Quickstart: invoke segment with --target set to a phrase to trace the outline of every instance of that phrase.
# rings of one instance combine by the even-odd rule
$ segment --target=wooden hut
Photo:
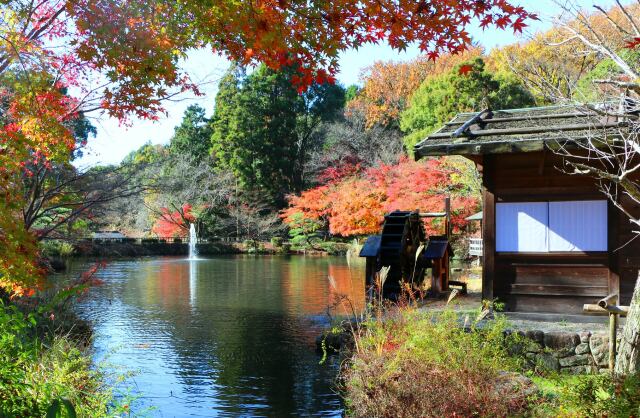
[[[581,175],[568,175],[561,169],[566,161],[555,151],[561,143],[565,145],[618,128],[618,123],[572,107],[545,107],[460,114],[414,147],[416,158],[430,156],[461,155],[475,162],[482,178],[483,227],[483,299],[492,300],[496,298],[505,303],[507,311],[571,313],[582,313],[582,305],[617,292],[623,305],[629,304],[640,264],[640,239],[630,241],[634,235],[629,219],[611,203],[599,189],[595,179]],[[630,199],[620,196],[619,200],[628,210],[636,212],[640,210]]]

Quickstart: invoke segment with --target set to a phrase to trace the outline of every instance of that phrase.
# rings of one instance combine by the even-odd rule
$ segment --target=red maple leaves
[[[190,223],[195,222],[195,217],[192,211],[192,206],[187,203],[172,212],[166,208],[161,208],[161,214],[156,221],[151,231],[161,238],[183,237],[189,234]]]
[[[466,65],[461,65],[459,69],[459,74],[462,75],[466,75],[471,72],[473,71],[473,66],[468,64],[464,64]]]
[[[625,48],[632,49],[633,49],[637,48],[640,44],[640,37],[635,37],[630,40],[628,40],[625,44]]]
[[[465,196],[457,191],[462,186],[456,182],[453,170],[444,166],[441,160],[429,160],[425,162],[417,162],[404,158],[396,165],[382,165],[359,174],[344,177],[327,185],[324,185],[305,191],[300,196],[289,196],[289,207],[280,214],[287,223],[293,222],[300,214],[306,218],[326,223],[331,234],[345,236],[372,234],[378,233],[385,213],[395,210],[416,210],[438,212],[443,210],[444,195],[453,195],[452,203],[453,211],[452,223],[455,228],[462,228],[466,223],[464,218],[474,212],[478,206],[477,199]],[[427,228],[430,233],[436,233],[439,229],[438,225],[428,223]]]

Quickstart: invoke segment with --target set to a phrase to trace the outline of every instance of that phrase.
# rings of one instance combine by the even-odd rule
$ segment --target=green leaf
[[[67,399],[55,399],[51,404],[47,410],[46,418],[75,418],[77,417],[75,409],[71,402]]]

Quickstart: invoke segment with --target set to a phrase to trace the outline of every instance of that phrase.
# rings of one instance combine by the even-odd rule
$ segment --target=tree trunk
[[[640,273],[635,286],[635,287],[629,310],[619,346],[618,353],[616,358],[615,373],[618,375],[625,375],[640,372]]]

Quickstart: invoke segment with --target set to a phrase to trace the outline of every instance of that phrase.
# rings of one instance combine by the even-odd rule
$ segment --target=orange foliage
[[[337,184],[335,189],[331,195],[331,205],[329,221],[329,230],[331,234],[344,236],[357,235],[364,235],[377,232],[380,228],[381,216],[384,212],[385,193],[380,187],[373,187],[369,178],[350,177]]]
[[[456,55],[452,54],[445,54],[434,61],[425,56],[406,62],[378,61],[363,71],[360,78],[363,83],[363,87],[355,98],[348,103],[348,111],[358,111],[364,114],[368,128],[376,124],[388,125],[397,121],[401,113],[408,104],[411,96],[428,76],[435,76],[448,71],[459,63],[482,54],[482,49],[474,47],[467,51]]]
[[[427,2],[396,2],[373,0],[338,0],[319,2],[310,2],[303,0],[261,0],[252,2],[218,2],[210,9],[185,3],[175,12],[193,12],[194,22],[192,28],[196,34],[201,34],[215,49],[244,64],[262,62],[273,68],[286,64],[296,63],[303,69],[303,75],[299,81],[303,85],[310,85],[314,79],[321,82],[332,78],[337,70],[337,57],[342,51],[365,44],[385,42],[397,50],[403,50],[413,42],[433,60],[447,52],[459,53],[471,46],[471,41],[466,27],[476,18],[481,27],[493,26],[521,31],[527,19],[536,17],[520,7],[515,7],[506,0],[461,0],[453,2],[449,0],[435,0]]]
[[[285,222],[292,223],[296,214],[302,214],[306,218],[314,220],[327,219],[330,233],[336,235],[345,236],[375,234],[379,232],[385,214],[394,210],[439,212],[443,210],[445,196],[452,195],[452,227],[459,229],[466,224],[464,218],[477,210],[479,203],[476,198],[465,196],[463,192],[464,186],[456,182],[454,170],[445,166],[441,160],[433,159],[417,162],[404,158],[397,165],[385,165],[370,169],[365,173],[345,178],[337,182],[305,191],[299,196],[289,196],[289,208],[283,211],[281,215]],[[432,234],[440,233],[439,224],[426,224],[427,231]]]

